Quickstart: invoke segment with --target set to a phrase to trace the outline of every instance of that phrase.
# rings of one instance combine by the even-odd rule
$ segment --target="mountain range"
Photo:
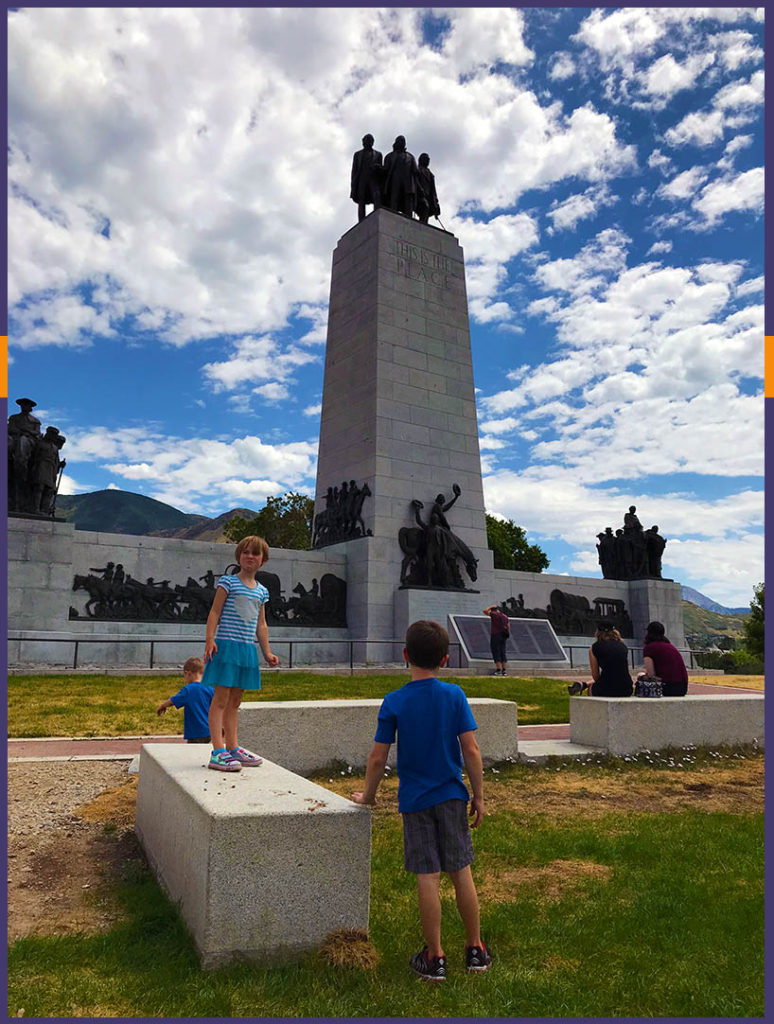
[[[688,586],[681,585],[682,599],[696,605],[705,610],[725,615],[744,615],[750,613],[750,605],[733,608],[726,607],[714,601],[700,592]]]
[[[228,521],[236,516],[249,520],[257,515],[256,511],[244,508],[235,508],[215,518],[183,512],[167,504],[145,496],[116,489],[109,489],[76,495],[63,495],[57,497],[57,513],[73,524],[76,529],[133,535],[156,536],[215,542],[226,541],[222,529]]]

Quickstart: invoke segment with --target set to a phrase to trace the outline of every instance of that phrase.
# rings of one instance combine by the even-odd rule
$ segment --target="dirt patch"
[[[611,867],[591,861],[584,861],[559,859],[541,867],[524,866],[515,868],[487,864],[486,872],[477,884],[482,902],[489,903],[514,902],[526,888],[536,890],[540,899],[549,902],[557,902],[567,895],[574,894],[583,880],[590,878],[609,879],[611,872]]]
[[[134,828],[137,788],[137,777],[133,776],[119,786],[107,790],[100,794],[93,800],[77,808],[74,813],[84,821],[109,823],[120,829]]]
[[[704,676],[691,674],[689,682],[709,685],[724,686],[763,691],[764,689],[765,677],[762,675],[710,675]]]
[[[128,862],[140,856],[133,833],[135,779],[128,784],[125,762],[40,762],[9,765],[8,940],[31,935],[63,935],[75,932],[92,933],[108,930],[121,918],[121,912],[109,883],[122,876]]]

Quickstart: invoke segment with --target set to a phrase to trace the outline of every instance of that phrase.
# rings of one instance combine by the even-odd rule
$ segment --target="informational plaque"
[[[506,651],[508,661],[567,661],[567,657],[548,619],[527,619],[509,618],[510,626],[510,636],[507,642]],[[463,649],[469,660],[492,660],[490,645],[491,626],[489,616],[449,615]]]

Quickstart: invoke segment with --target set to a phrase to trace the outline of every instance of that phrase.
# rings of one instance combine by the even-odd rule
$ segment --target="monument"
[[[346,479],[367,496],[360,506],[360,536],[331,545],[347,549],[348,625],[354,636],[374,638],[400,637],[415,618],[446,619],[448,612],[479,614],[481,602],[478,590],[494,590],[493,556],[487,545],[463,255],[456,237],[382,206],[344,234],[333,256],[314,521],[326,521],[334,487]]]
[[[586,646],[598,618],[612,619],[636,648],[650,620],[661,621],[677,647],[685,646],[679,584],[661,578],[661,558],[666,542],[656,526],[644,531],[632,505],[616,535],[610,527],[597,538],[604,579],[495,569],[487,540],[463,254],[455,235],[427,222],[441,211],[426,152],[417,164],[400,135],[383,162],[368,134],[353,159],[350,196],[358,207],[359,222],[342,235],[333,254],[312,551],[272,549],[269,571],[262,574],[270,596],[268,613],[273,644],[290,663],[354,662],[396,663],[408,624],[427,617],[448,624],[450,616],[481,616],[482,608],[495,602],[515,620],[548,620],[563,645]],[[83,531],[53,518],[56,475],[65,464],[57,456],[65,439],[50,427],[42,437],[31,399],[18,399],[22,411],[9,419],[9,471],[14,501],[40,510],[9,522],[9,626],[18,633],[9,646],[10,664],[76,662],[78,641],[93,638],[85,660],[97,664],[147,664],[148,652],[127,642],[128,636],[151,640],[150,663],[177,663],[183,642],[199,643],[216,574],[227,559],[222,545],[169,538],[133,537]]]

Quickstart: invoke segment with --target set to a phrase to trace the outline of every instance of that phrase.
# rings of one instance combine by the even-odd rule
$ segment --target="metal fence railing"
[[[398,664],[403,664],[403,640],[344,639],[320,638],[288,639],[272,638],[272,648],[280,655],[283,647],[288,649],[283,667],[293,668],[294,651],[303,646],[338,645],[344,650],[343,664],[347,664],[352,675],[356,665],[373,664],[366,655],[357,660],[356,653],[365,654],[360,648],[388,645],[394,648],[395,656],[391,660]],[[77,670],[82,646],[92,644],[148,644],[148,666],[151,670],[157,666],[156,653],[158,645],[185,644],[190,648],[192,644],[192,637],[156,637],[152,639],[145,637],[119,638],[83,637],[73,638],[24,637],[10,635],[8,641],[31,644],[73,644],[72,659],[72,668]],[[449,667],[459,668],[461,664],[460,643],[453,640],[450,644],[450,658]]]
[[[588,652],[593,641],[590,637],[589,645],[563,645],[564,649],[568,656],[571,668],[578,667],[588,667]],[[702,652],[678,648],[689,670],[697,667],[696,659]],[[628,647],[632,669],[638,664],[642,664],[643,656],[643,647]],[[575,660],[573,655],[576,650],[584,653]]]
[[[272,646],[280,656],[285,648],[287,657],[282,658],[283,667],[293,668],[294,656],[302,646],[339,645],[344,655],[340,663],[348,664],[350,675],[354,673],[355,666],[366,666],[374,663],[368,655],[367,648],[386,646],[393,648],[393,656],[387,663],[402,664],[404,640],[394,639],[354,639],[310,638],[286,639],[272,638]],[[148,668],[157,668],[157,649],[158,645],[184,644],[190,647],[200,640],[189,637],[142,637],[120,638],[83,637],[75,638],[23,637],[11,635],[8,639],[14,642],[32,644],[69,644],[73,646],[72,657],[72,668],[77,670],[83,646],[93,644],[148,644]],[[590,645],[562,645],[572,668],[588,668],[588,652]],[[451,640],[449,668],[461,668],[461,643]],[[685,649],[679,649],[689,669],[697,668],[697,658],[702,652]],[[632,668],[642,663],[642,647],[628,647]]]

